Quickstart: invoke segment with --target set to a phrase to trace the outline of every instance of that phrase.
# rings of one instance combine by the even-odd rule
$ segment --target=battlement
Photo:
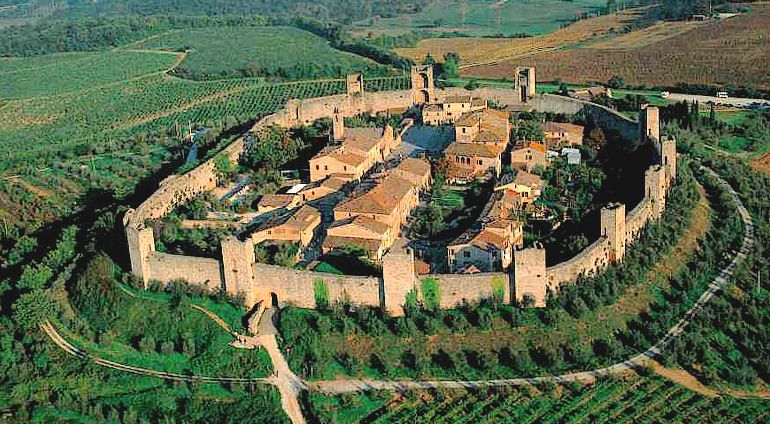
[[[144,226],[148,220],[161,218],[179,204],[216,185],[214,162],[222,154],[235,162],[245,148],[245,137],[241,137],[215,156],[187,173],[168,177],[153,195],[135,209],[129,210],[123,218],[133,273],[146,284],[151,278],[165,282],[175,279],[184,279],[194,284],[201,284],[212,290],[222,288],[232,295],[244,294],[247,306],[261,301],[266,306],[288,303],[310,308],[316,307],[317,299],[324,297],[330,301],[382,307],[392,314],[401,314],[407,295],[420,290],[414,266],[414,253],[407,248],[395,247],[383,256],[383,277],[361,277],[320,273],[255,263],[254,244],[251,240],[226,239],[221,243],[222,260],[199,258],[155,252],[153,230]],[[456,274],[430,275],[438,282],[441,308],[493,297],[505,302],[531,300],[534,306],[544,306],[548,290],[557,290],[560,285],[574,280],[579,274],[591,274],[614,262],[622,261],[626,246],[633,241],[646,223],[661,216],[665,207],[667,191],[676,174],[676,141],[670,138],[660,141],[656,108],[648,108],[642,113],[643,122],[637,123],[606,107],[575,99],[550,95],[537,95],[534,90],[534,68],[518,68],[515,73],[525,78],[515,83],[515,88],[479,88],[473,95],[521,107],[525,99],[530,107],[557,113],[586,113],[601,126],[614,129],[627,139],[635,138],[637,134],[649,134],[659,153],[660,164],[653,165],[645,174],[645,197],[627,216],[625,204],[611,204],[601,210],[601,237],[569,261],[546,268],[546,252],[541,246],[515,251],[512,274],[494,273],[470,275]],[[412,90],[367,93],[363,91],[363,79],[359,74],[347,77],[347,94],[288,101],[284,109],[259,120],[251,131],[270,125],[290,126],[308,124],[320,118],[334,117],[338,120],[364,112],[376,112],[407,108],[436,98],[432,66],[417,66],[412,69]],[[443,91],[444,95],[468,94],[467,90],[455,87]]]

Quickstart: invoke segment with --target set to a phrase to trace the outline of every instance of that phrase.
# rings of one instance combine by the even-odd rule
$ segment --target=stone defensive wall
[[[153,230],[146,225],[147,221],[161,218],[180,204],[216,186],[214,166],[215,158],[224,154],[234,163],[247,146],[245,134],[214,156],[188,172],[168,177],[151,196],[135,209],[129,209],[124,218],[132,271],[146,286],[150,280],[168,281],[180,279],[215,290],[220,289],[234,295],[243,294],[249,306],[262,301],[264,305],[289,304],[314,309],[319,287],[323,287],[330,302],[348,302],[352,304],[384,307],[390,314],[400,314],[406,295],[414,291],[421,297],[419,279],[430,278],[437,281],[440,295],[440,307],[448,308],[464,302],[473,302],[501,295],[509,303],[531,294],[537,306],[544,302],[545,293],[584,274],[591,274],[622,258],[626,243],[631,243],[647,222],[660,216],[665,205],[665,192],[668,186],[667,173],[660,165],[652,166],[645,176],[645,198],[626,216],[624,207],[610,206],[602,211],[601,236],[575,258],[545,269],[545,253],[538,247],[514,252],[515,267],[510,273],[442,274],[417,277],[414,271],[414,255],[409,249],[393,249],[384,256],[382,277],[363,277],[312,272],[256,263],[253,242],[233,238],[222,241],[222,260],[169,254],[155,251]],[[330,118],[335,112],[347,117],[363,113],[379,113],[410,108],[418,97],[414,89],[371,93],[351,89],[349,78],[347,94],[288,101],[284,109],[259,120],[250,131],[254,132],[267,125],[291,126],[309,124],[320,118]],[[521,110],[529,109],[566,114],[582,113],[591,117],[599,126],[617,131],[626,140],[636,140],[645,130],[640,124],[606,107],[574,99],[547,94],[537,95],[523,103],[517,100],[517,91],[504,88],[481,88],[471,91],[460,88],[436,89],[435,98],[458,94],[468,94]]]

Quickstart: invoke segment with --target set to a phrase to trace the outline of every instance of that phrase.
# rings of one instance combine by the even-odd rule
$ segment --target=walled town
[[[610,109],[576,98],[536,93],[535,68],[519,67],[514,70],[514,88],[436,89],[431,66],[414,66],[411,74],[412,90],[365,93],[362,74],[347,76],[347,94],[289,101],[283,111],[263,118],[244,136],[224,149],[220,154],[185,174],[169,177],[152,196],[124,217],[133,274],[145,282],[178,280],[245,297],[247,305],[315,307],[319,280],[327,287],[329,301],[383,307],[391,314],[400,315],[409,292],[421,297],[419,280],[428,278],[439,282],[441,308],[491,297],[495,285],[502,281],[505,300],[543,307],[548,294],[584,275],[592,275],[623,258],[626,249],[646,224],[663,216],[668,191],[676,175],[675,139],[661,135],[658,107],[643,105],[637,123]],[[545,121],[541,141],[518,136],[526,122],[513,120],[511,115],[528,111],[587,116],[600,128],[616,133],[621,143],[651,143],[655,152],[643,176],[643,192],[637,205],[610,203],[601,208],[598,238],[571,257],[548,266],[546,248],[526,230],[528,221],[555,215],[541,198],[550,189],[543,176],[553,162],[580,164],[584,127],[570,122]],[[307,159],[306,175],[290,178],[276,192],[260,194],[255,211],[205,214],[212,219],[188,220],[182,223],[191,227],[228,226],[231,234],[221,239],[221,257],[199,257],[158,251],[152,223],[204,192],[217,193],[222,200],[231,200],[248,185],[237,179],[223,180],[217,176],[222,158],[235,165],[265,133],[275,129],[307,126],[321,122],[328,128],[321,147]],[[437,183],[462,192],[479,191],[478,214],[449,229],[456,235],[442,241],[417,237],[417,210],[431,203]],[[357,255],[370,272],[327,272],[326,257],[346,260]],[[281,255],[281,264],[258,259],[269,249]]]

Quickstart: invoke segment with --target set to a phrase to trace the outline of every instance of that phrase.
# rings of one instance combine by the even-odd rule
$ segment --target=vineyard
[[[3,81],[0,91],[0,99],[26,99],[43,96],[53,96],[80,90],[87,90],[107,84],[128,80],[140,76],[163,71],[171,67],[177,60],[177,54],[150,54],[134,52],[96,52],[92,53],[74,53],[26,58],[0,58],[0,77]]]
[[[445,32],[460,32],[464,34],[476,36],[487,36],[499,34],[511,35],[519,33],[540,34],[551,32],[582,14],[595,10],[606,5],[604,0],[572,0],[568,2],[560,0],[541,0],[537,1],[521,0],[474,0],[468,1],[450,0],[431,3],[415,14],[384,18],[366,19],[356,23],[353,28],[355,33],[365,36],[369,34],[392,34],[420,30],[438,33]]]
[[[309,395],[307,403],[310,407],[306,415],[324,423],[532,423],[675,423],[686,422],[709,423],[755,423],[766,422],[770,416],[770,403],[765,400],[746,400],[729,397],[709,398],[659,377],[633,378],[600,381],[592,386],[575,385],[546,387],[511,388],[494,391],[456,391],[412,393],[391,398],[389,394],[360,395],[356,398],[335,398],[314,394]]]
[[[116,50],[110,52],[69,54],[30,58],[0,60],[0,75],[13,84],[4,84],[0,106],[0,159],[0,218],[6,227],[47,220],[70,213],[82,194],[91,187],[112,191],[120,198],[132,193],[136,183],[150,175],[164,165],[181,162],[187,152],[181,138],[188,128],[208,128],[211,138],[227,129],[246,124],[281,108],[290,99],[340,94],[346,90],[342,78],[270,84],[262,78],[244,78],[197,82],[168,76],[162,71],[177,62],[177,55]],[[408,87],[408,78],[367,79],[367,90],[387,90]]]
[[[466,69],[464,73],[469,76],[502,78],[510,76],[510,70],[513,66],[524,65],[536,66],[539,79],[550,81],[560,79],[567,82],[584,83],[607,81],[614,75],[622,76],[627,84],[652,86],[674,86],[679,83],[722,85],[749,85],[762,89],[770,89],[770,82],[767,78],[767,70],[770,66],[770,49],[767,48],[770,38],[767,28],[770,23],[770,6],[755,4],[748,14],[721,21],[698,26],[690,31],[639,47],[638,37],[634,32],[620,37],[626,48],[618,50],[618,46],[611,42],[568,49],[548,51],[521,58]],[[603,50],[602,45],[612,47]]]
[[[238,26],[234,27],[207,28],[172,31],[147,41],[134,44],[136,48],[154,50],[190,51],[184,62],[174,71],[176,75],[202,80],[230,77],[270,76],[290,79],[336,77],[362,70],[369,75],[387,75],[387,68],[368,59],[332,48],[326,40],[309,32],[290,27],[273,27]]]

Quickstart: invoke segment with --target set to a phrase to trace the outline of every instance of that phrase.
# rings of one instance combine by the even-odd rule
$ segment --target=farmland
[[[364,70],[369,74],[385,74],[387,69],[368,59],[331,48],[328,41],[309,32],[289,27],[235,26],[237,27],[209,28],[171,31],[143,42],[136,43],[131,46],[138,49],[182,51],[187,49],[191,50],[186,59],[174,72],[178,75],[202,80],[229,77],[254,76],[273,76],[293,79],[319,77],[339,77],[351,72]]]
[[[353,28],[354,33],[365,34],[395,34],[409,32],[417,29],[435,32],[459,32],[475,36],[486,36],[499,34],[510,35],[524,33],[533,35],[551,32],[568,23],[578,15],[605,6],[607,2],[599,0],[579,0],[567,2],[559,0],[443,0],[434,2],[422,9],[419,13],[389,18],[375,18],[358,21]]]
[[[180,141],[182,129],[188,126],[211,128],[220,131],[246,123],[280,108],[290,99],[335,94],[345,91],[343,79],[271,84],[260,78],[249,78],[196,82],[169,76],[164,71],[180,61],[183,55],[142,51],[113,50],[108,52],[63,54],[20,59],[3,59],[0,66],[4,83],[0,108],[0,136],[6,141],[0,145],[0,171],[3,175],[0,197],[0,214],[6,233],[15,226],[53,219],[71,212],[82,194],[93,188],[105,189],[120,197],[128,195],[140,180],[149,176],[161,166],[181,161],[185,153]],[[385,89],[403,87],[406,81],[402,78],[367,81],[367,89]]]
[[[342,402],[337,398],[314,394],[308,395],[309,415],[325,423],[404,423],[427,422],[445,423],[464,422],[549,422],[591,422],[595,423],[616,422],[632,423],[675,422],[691,422],[697,416],[697,423],[749,423],[766,422],[770,413],[770,403],[761,399],[713,398],[702,395],[657,376],[648,378],[628,377],[621,379],[600,381],[591,386],[575,385],[543,387],[528,387],[481,391],[426,392],[397,395],[378,393],[364,395]]]
[[[460,55],[462,68],[467,69],[477,65],[497,63],[521,57],[525,57],[579,43],[585,42],[592,39],[605,37],[613,33],[621,31],[625,26],[632,24],[641,19],[641,10],[637,9],[620,13],[598,17],[580,21],[566,27],[547,34],[528,38],[490,38],[468,37],[446,38],[431,38],[419,42],[416,47],[396,49],[397,53],[415,60],[422,60],[428,53],[437,58],[442,58],[446,52],[454,52]],[[477,75],[471,71],[465,71],[470,75]],[[499,77],[510,77],[507,75]]]
[[[770,88],[767,70],[770,66],[770,51],[767,47],[770,37],[767,28],[770,23],[770,6],[752,5],[752,11],[745,15],[697,26],[688,31],[672,36],[667,36],[648,45],[642,41],[647,30],[641,30],[640,34],[631,33],[618,37],[620,45],[610,41],[565,49],[531,53],[506,60],[463,69],[461,73],[470,76],[500,78],[509,76],[511,67],[518,65],[537,65],[538,77],[543,80],[561,79],[568,82],[581,83],[607,80],[615,75],[622,76],[627,84],[653,86],[674,86],[679,83],[718,85],[751,85],[757,88],[766,89]]]

